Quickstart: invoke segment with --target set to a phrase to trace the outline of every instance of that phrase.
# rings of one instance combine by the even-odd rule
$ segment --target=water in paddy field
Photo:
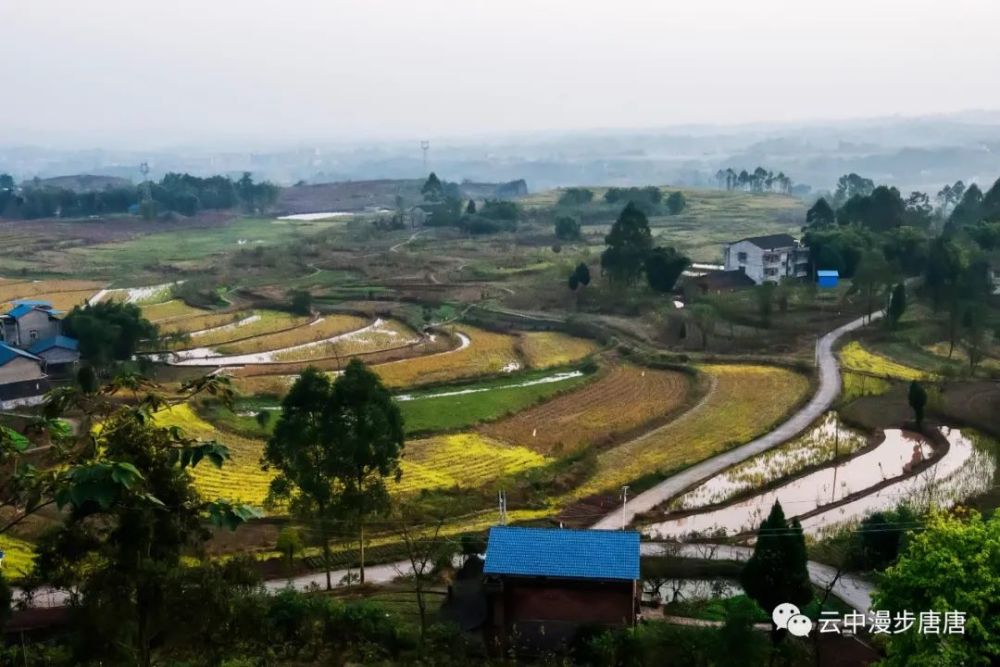
[[[885,440],[875,448],[841,464],[824,468],[770,490],[724,507],[650,525],[643,530],[654,537],[679,538],[693,534],[715,534],[721,531],[728,535],[755,530],[766,517],[775,501],[780,501],[787,517],[800,516],[902,474],[917,452],[926,457],[933,450],[920,436],[895,429],[885,430]],[[841,525],[855,523],[874,511],[889,509],[905,502],[920,508],[933,504],[948,505],[989,488],[996,471],[995,456],[985,448],[978,447],[957,429],[941,429],[951,446],[947,454],[925,471],[843,505],[804,519],[802,523],[806,533],[821,534]]]
[[[722,598],[729,598],[744,594],[744,590],[736,580],[723,578],[703,579],[671,578],[663,582],[659,588],[660,600],[666,604],[673,602]],[[644,593],[644,598],[650,599],[648,585]]]

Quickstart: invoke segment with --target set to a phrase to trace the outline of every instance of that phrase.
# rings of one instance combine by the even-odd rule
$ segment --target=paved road
[[[675,556],[713,560],[747,561],[753,553],[753,548],[730,545],[642,543],[640,547],[642,556],[646,557],[671,555]],[[843,574],[837,580],[832,589],[833,594],[858,611],[867,614],[870,610],[874,584],[870,582],[852,575]],[[810,579],[817,586],[825,588],[838,576],[835,568],[809,560],[807,567]]]
[[[819,368],[819,387],[809,403],[772,431],[746,444],[701,462],[667,479],[650,489],[629,500],[625,513],[627,521],[631,522],[637,513],[651,510],[690,487],[715,475],[733,465],[785,442],[803,431],[829,409],[841,390],[841,380],[836,356],[832,348],[842,336],[867,324],[870,319],[862,317],[831,331],[818,340],[816,346],[816,357]],[[615,510],[591,526],[598,529],[620,529],[622,518],[622,510]],[[881,317],[882,312],[872,314],[872,320]]]

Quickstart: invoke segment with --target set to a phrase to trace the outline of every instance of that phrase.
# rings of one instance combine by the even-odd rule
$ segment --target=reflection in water
[[[666,581],[659,586],[660,599],[665,605],[673,602],[719,598],[728,598],[744,594],[743,589],[737,581],[723,578],[711,579],[689,579],[675,578]],[[649,598],[649,590],[647,590],[644,597]]]
[[[915,435],[895,429],[885,431],[885,440],[876,448],[842,464],[814,472],[769,491],[723,508],[650,525],[644,531],[657,537],[676,538],[693,533],[712,534],[722,531],[729,534],[753,530],[759,526],[776,500],[780,501],[788,517],[802,515],[901,474],[911,461],[917,446],[922,455],[930,454],[930,447]],[[835,526],[858,521],[873,511],[892,508],[905,501],[921,509],[930,504],[949,504],[957,499],[974,494],[990,486],[995,472],[995,461],[990,453],[976,447],[956,429],[942,429],[951,445],[949,453],[922,473],[889,486],[877,492],[804,520],[803,527],[806,532],[815,534],[825,532]]]
[[[764,452],[726,470],[681,496],[670,504],[669,510],[696,509],[707,505],[721,503],[741,493],[793,475],[806,468],[824,464],[853,453],[863,448],[868,440],[865,435],[842,425],[835,411],[827,412],[818,425],[809,431],[785,444]]]

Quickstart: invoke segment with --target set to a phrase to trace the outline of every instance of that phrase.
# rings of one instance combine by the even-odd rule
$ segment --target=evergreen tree
[[[927,401],[927,393],[920,383],[915,380],[910,383],[908,394],[908,401],[911,408],[913,409],[916,422],[919,428],[923,423],[924,411]]]
[[[757,602],[760,607],[769,613],[781,603],[791,603],[801,608],[814,598],[806,565],[807,560],[803,532],[797,520],[788,523],[779,502],[775,502],[768,517],[760,526],[754,552],[740,575],[740,582],[747,594]]]
[[[821,197],[814,204],[807,212],[806,219],[807,225],[821,227],[834,225],[835,219],[835,212],[825,198]]]
[[[892,292],[887,313],[891,325],[895,327],[906,310],[907,304],[907,297],[904,283],[900,283],[895,286]]]
[[[642,274],[646,257],[652,247],[652,238],[647,217],[634,203],[629,202],[622,211],[605,240],[608,247],[602,254],[601,259],[602,270],[607,273],[611,282],[624,285],[634,284]]]

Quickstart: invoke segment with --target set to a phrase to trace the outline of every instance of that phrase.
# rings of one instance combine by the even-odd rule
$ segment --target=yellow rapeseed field
[[[290,330],[271,334],[267,334],[229,344],[221,345],[215,349],[222,354],[229,355],[248,354],[271,351],[322,340],[364,327],[368,322],[363,318],[351,315],[329,315],[314,323],[306,324]]]
[[[582,359],[596,352],[599,347],[592,341],[556,332],[529,332],[520,335],[518,348],[528,367],[533,368],[545,368],[573,363]]]
[[[865,372],[880,376],[904,380],[923,379],[929,375],[923,371],[901,364],[881,355],[872,352],[866,349],[858,341],[852,341],[843,347],[840,352],[840,359],[844,367],[850,370]]]
[[[790,409],[807,395],[810,381],[804,376],[788,369],[757,365],[706,365],[699,369],[714,378],[715,386],[701,403],[672,422],[641,437],[599,454],[597,473],[571,493],[567,501],[618,488],[623,484],[658,471],[664,472],[699,461],[748,441],[765,432],[783,418]]]
[[[259,464],[263,449],[264,441],[242,437],[220,431],[197,415],[188,404],[181,404],[156,414],[156,423],[161,426],[176,426],[181,428],[187,436],[208,440],[215,440],[228,447],[232,458],[218,469],[211,462],[202,461],[191,471],[196,489],[207,499],[219,498],[248,503],[259,507],[263,504],[273,474],[262,471]]]
[[[29,574],[33,566],[35,554],[34,547],[31,543],[3,533],[0,537],[0,549],[6,553],[3,564],[3,571],[7,579],[19,578]]]
[[[469,345],[463,349],[418,357],[376,366],[375,370],[386,385],[395,388],[450,381],[459,379],[513,371],[523,368],[523,362],[517,353],[515,337],[509,335],[490,332],[465,325],[456,328],[455,333],[468,337]]]
[[[168,320],[160,326],[160,331],[165,334],[178,333],[190,333],[229,325],[252,315],[254,311],[223,311],[221,312],[212,312]],[[201,337],[196,337],[191,340],[201,340]]]
[[[424,489],[461,487],[466,488],[477,487],[502,477],[547,464],[551,460],[524,447],[508,445],[475,433],[462,433],[417,440],[407,442],[401,467],[403,473],[400,483],[393,489],[402,493],[418,491]]]

